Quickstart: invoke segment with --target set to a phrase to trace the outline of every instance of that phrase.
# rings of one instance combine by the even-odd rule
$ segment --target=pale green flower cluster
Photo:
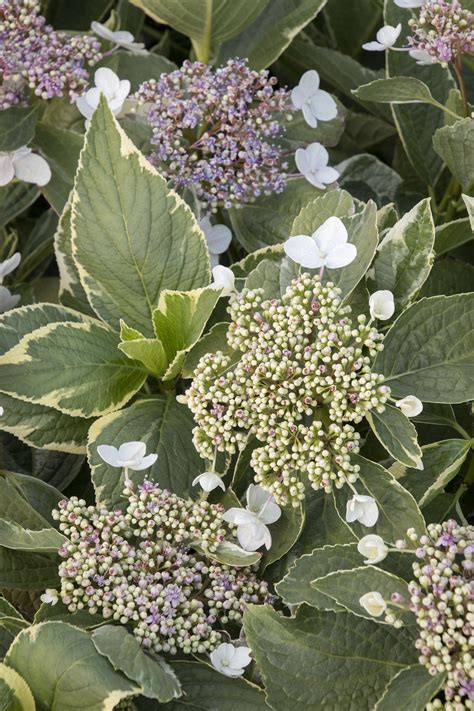
[[[342,304],[341,291],[331,283],[323,285],[318,277],[303,274],[291,282],[281,299],[263,300],[263,290],[246,290],[231,299],[228,343],[235,353],[230,356],[219,352],[204,356],[198,364],[192,385],[187,393],[188,403],[197,423],[194,433],[195,446],[203,457],[212,460],[216,451],[232,453],[243,449],[252,435],[263,444],[252,453],[251,464],[256,473],[255,480],[273,494],[278,503],[297,505],[304,497],[306,477],[314,489],[323,488],[327,491],[357,479],[358,467],[351,463],[350,454],[358,451],[360,437],[354,427],[373,407],[382,412],[389,393],[382,376],[371,372],[371,362],[382,345],[382,335],[360,315],[354,324],[350,317],[351,308]]]

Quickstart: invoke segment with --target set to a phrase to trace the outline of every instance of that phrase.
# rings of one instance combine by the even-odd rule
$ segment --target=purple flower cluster
[[[414,613],[421,633],[415,645],[420,652],[419,660],[433,676],[441,672],[447,673],[444,691],[447,702],[444,707],[450,711],[473,707],[469,704],[474,700],[474,666],[472,662],[472,651],[474,624],[474,578],[473,574],[474,526],[460,526],[454,519],[440,524],[428,525],[428,535],[418,538],[412,530],[408,535],[417,546],[416,555],[421,561],[413,565],[416,580],[410,584],[410,608]]]
[[[445,0],[430,0],[421,7],[419,18],[410,20],[409,24],[413,34],[408,40],[410,49],[423,50],[440,62],[445,63],[455,61],[461,54],[474,54],[474,13],[462,7],[459,0],[453,0],[449,3]]]
[[[221,516],[222,507],[205,502],[186,501],[146,480],[136,492],[128,488],[124,490],[126,501],[123,511],[90,506],[75,497],[59,503],[53,514],[68,541],[59,551],[62,561],[59,568],[61,583],[61,599],[71,612],[83,610],[102,615],[105,619],[129,626],[144,648],[172,654],[209,652],[222,642],[222,632],[214,628],[230,621],[240,622],[246,602],[258,603],[268,600],[267,584],[258,580],[250,568],[234,568],[208,559],[201,551],[212,557],[212,551],[223,539],[227,532]]]
[[[35,94],[43,99],[49,99],[67,94],[71,101],[75,100],[87,86],[88,76],[86,65],[95,63],[101,58],[99,41],[93,37],[86,35],[71,35],[63,31],[55,31],[40,14],[40,2],[36,0],[0,0],[0,73],[4,82],[0,87],[0,110],[24,102],[27,89],[33,90]]]
[[[245,60],[232,59],[224,66],[214,69],[204,63],[185,61],[181,69],[141,84],[136,97],[146,108],[148,121],[152,128],[152,152],[149,158],[177,188],[193,188],[203,207],[214,211],[220,206],[227,208],[253,200],[261,195],[282,191],[285,186],[285,168],[281,149],[276,140],[283,131],[281,113],[292,111],[288,90],[274,88],[276,81],[267,71],[256,72],[249,69]]]

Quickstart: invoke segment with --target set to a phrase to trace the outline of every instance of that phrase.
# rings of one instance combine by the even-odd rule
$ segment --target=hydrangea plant
[[[474,223],[474,9],[468,0],[298,0],[80,2],[0,0],[0,707],[10,710],[197,708],[213,710],[461,711],[474,708],[473,631],[473,441],[469,421],[474,385],[472,238]]]

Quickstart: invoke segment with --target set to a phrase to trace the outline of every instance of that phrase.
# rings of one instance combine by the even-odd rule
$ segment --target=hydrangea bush
[[[461,711],[474,708],[473,626],[474,616],[471,401],[474,395],[474,306],[472,252],[474,211],[474,6],[467,0],[267,0],[63,2],[59,0],[0,0],[0,706],[4,711],[197,708],[207,710]]]

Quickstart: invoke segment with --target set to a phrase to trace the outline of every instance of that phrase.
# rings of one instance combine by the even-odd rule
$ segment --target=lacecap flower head
[[[5,109],[13,105],[22,103],[26,98],[26,90],[31,90],[43,100],[66,95],[74,101],[87,84],[88,78],[87,65],[95,63],[101,58],[100,45],[96,38],[89,35],[75,34],[54,30],[40,13],[40,0],[1,0],[0,5],[0,72],[3,82],[0,88],[0,109]]]
[[[275,89],[276,79],[270,76],[268,70],[257,72],[248,68],[246,60],[232,59],[225,65],[215,69],[200,62],[185,61],[179,70],[162,74],[157,80],[151,79],[140,86],[136,96],[145,113],[152,130],[150,161],[178,188],[193,188],[201,205],[208,211],[214,211],[221,206],[227,208],[251,201],[260,196],[282,191],[285,186],[285,174],[286,166],[278,140],[283,131],[282,115],[293,110],[287,89]]]
[[[371,361],[382,346],[382,337],[363,315],[352,320],[350,307],[342,305],[341,292],[332,283],[322,284],[318,277],[304,274],[292,281],[281,298],[265,300],[261,289],[247,290],[230,298],[229,310],[231,318],[227,336],[228,344],[235,354],[213,353],[203,356],[196,369],[191,387],[187,392],[187,402],[195,417],[194,443],[202,457],[212,461],[216,450],[231,453],[244,449],[252,435],[262,444],[252,451],[251,465],[255,472],[255,481],[275,497],[276,503],[298,505],[304,497],[306,477],[314,489],[322,488],[327,491],[358,479],[358,467],[351,462],[351,453],[358,453],[360,436],[353,426],[372,408],[383,409],[389,393],[382,376],[371,371]]]
[[[59,569],[61,584],[59,596],[70,612],[83,610],[129,627],[144,648],[156,652],[199,654],[210,652],[223,642],[222,627],[228,623],[240,623],[246,604],[270,601],[267,584],[258,580],[254,571],[247,567],[238,568],[221,564],[213,556],[219,546],[231,533],[222,516],[223,507],[203,501],[186,501],[146,479],[136,490],[130,486],[124,488],[124,504],[112,510],[105,507],[86,506],[86,501],[73,497],[67,501],[60,501],[52,516],[59,522],[59,529],[69,540],[58,550],[62,560]],[[48,590],[43,601],[53,603],[53,594]]]

